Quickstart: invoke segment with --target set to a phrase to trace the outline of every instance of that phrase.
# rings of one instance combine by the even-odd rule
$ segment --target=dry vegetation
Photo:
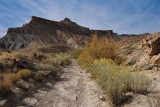
[[[124,60],[117,52],[119,47],[115,42],[110,43],[104,38],[99,39],[97,36],[94,36],[91,41],[89,45],[82,49],[76,49],[71,52],[71,55],[65,52],[70,49],[64,46],[53,47],[41,48],[36,51],[32,52],[16,52],[6,51],[1,52],[0,61],[0,96],[5,97],[11,93],[12,93],[12,88],[19,80],[24,79],[22,80],[27,81],[31,78],[37,82],[42,82],[44,78],[48,77],[50,75],[55,75],[56,77],[57,72],[61,71],[62,67],[69,65],[71,62],[71,58],[74,58],[78,60],[79,64],[85,67],[86,71],[91,74],[91,78],[97,81],[97,82],[105,92],[107,98],[113,106],[120,106],[130,100],[130,95],[127,93],[138,94],[147,94],[150,92],[149,89],[151,85],[152,81],[150,78],[143,74],[138,71],[132,72],[128,66],[124,64]],[[152,107],[160,107],[160,101],[159,97],[155,97],[147,100],[149,105]],[[56,54],[55,51],[64,52]],[[51,51],[50,48],[54,48]]]
[[[43,79],[50,75],[56,76],[56,72],[57,73],[62,70],[61,69],[61,68],[70,64],[71,60],[71,56],[69,54],[65,53],[55,53],[55,50],[54,53],[44,53],[40,51],[25,53],[27,52],[9,51],[10,52],[5,51],[1,51],[0,54],[1,54],[0,57],[0,97],[7,97],[11,92],[12,94],[12,87],[17,84],[16,83],[22,79],[25,81],[27,81],[30,79],[32,79],[38,82],[44,81],[43,80]]]
[[[104,91],[106,92],[106,96],[109,100],[113,106],[120,106],[125,103],[129,100],[130,96],[127,95],[127,93],[131,93],[146,94],[150,91],[148,90],[151,85],[152,81],[150,78],[140,73],[138,72],[140,71],[131,72],[128,66],[124,65],[123,64],[123,58],[119,57],[117,53],[118,47],[114,42],[111,44],[110,44],[104,39],[99,39],[95,36],[94,36],[89,46],[88,46],[83,50],[78,59],[79,63],[87,69],[87,72],[91,73],[91,78],[96,80]]]
[[[104,38],[99,39],[96,35],[94,36],[93,37],[90,44],[88,45],[80,55],[79,58],[79,63],[84,66],[87,66],[91,64],[95,59],[104,58],[111,59],[117,63],[119,64],[120,63],[123,61],[121,57],[116,54],[117,48],[118,50],[118,45],[114,42],[110,43]]]

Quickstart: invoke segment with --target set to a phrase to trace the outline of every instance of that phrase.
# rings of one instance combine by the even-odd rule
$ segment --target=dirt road
[[[83,71],[81,70],[79,64],[78,66],[76,61],[73,61],[71,65],[68,67],[64,69],[64,73],[61,76],[59,81],[55,84],[53,89],[46,93],[41,100],[37,103],[37,107],[108,107],[108,106],[105,101],[102,101],[103,97],[102,99],[100,99],[101,95],[103,95],[101,90],[94,81],[90,80],[89,76]]]

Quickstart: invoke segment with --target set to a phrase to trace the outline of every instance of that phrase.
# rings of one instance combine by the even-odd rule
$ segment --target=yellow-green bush
[[[19,53],[15,55],[15,58],[25,60],[29,59],[28,58],[28,56],[24,54],[20,53]]]
[[[31,77],[31,71],[27,69],[23,69],[19,71],[18,72],[18,73],[21,77],[23,79],[27,79]]]
[[[41,82],[43,78],[42,74],[38,72],[34,73],[34,77],[33,75],[34,80],[39,81],[37,82]]]
[[[44,59],[45,59],[46,56],[42,53],[40,52],[35,52],[33,55],[34,58],[41,61]]]
[[[71,60],[71,55],[67,54],[56,54],[54,55],[49,57],[45,60],[44,61],[45,64],[48,63],[55,65],[69,65],[71,61],[70,58]]]
[[[111,59],[117,62],[118,63],[119,63],[123,60],[116,54],[116,52],[118,48],[118,46],[113,42],[109,43],[105,38],[101,39],[97,38],[97,36],[94,36],[91,41],[89,45],[89,47],[88,45],[80,55],[78,59],[80,64],[86,66],[90,64],[91,62],[92,64],[92,61],[96,59],[103,58]]]
[[[112,60],[101,59],[99,60],[95,60],[92,65],[91,65],[87,71],[91,73],[92,74],[92,78],[96,79],[97,81],[105,92],[107,93],[107,95],[113,104],[118,104],[120,100],[122,100],[124,95],[126,92],[128,88],[128,81],[130,77],[130,72],[128,72],[128,68],[126,67],[119,66],[115,64]]]
[[[71,53],[73,58],[76,59],[78,59],[79,55],[82,53],[83,49],[79,48],[81,49],[76,49],[71,52],[73,53]]]
[[[46,63],[44,64],[39,64],[37,69],[39,70],[37,71],[52,71],[52,72],[60,70],[59,69],[59,67],[50,63]]]
[[[93,61],[93,64],[89,67],[87,71],[91,73],[93,79],[96,79],[98,83],[99,83],[102,88],[106,93],[109,99],[113,104],[118,105],[123,102],[126,93],[131,91],[134,92],[138,93],[143,91],[147,92],[149,87],[151,83],[150,79],[148,78],[144,75],[139,74],[136,72],[130,72],[128,67],[126,66],[120,66],[115,63],[113,62],[115,61],[104,59],[105,58]]]

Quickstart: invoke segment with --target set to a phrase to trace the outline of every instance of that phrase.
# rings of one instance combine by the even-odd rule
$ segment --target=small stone
[[[100,95],[99,99],[100,97],[100,100],[105,101],[105,96],[104,95]]]
[[[34,105],[38,102],[38,99],[34,98],[25,98],[23,101],[25,104]]]
[[[8,100],[0,100],[0,106],[4,105],[4,103]]]

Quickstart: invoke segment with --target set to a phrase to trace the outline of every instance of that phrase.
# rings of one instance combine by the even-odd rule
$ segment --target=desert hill
[[[13,28],[9,28],[6,35],[1,39],[0,40],[0,47],[5,49],[14,50],[21,48],[27,47],[28,45],[34,41],[38,41],[40,43],[55,45],[67,45],[67,46],[75,48],[80,47],[86,44],[92,35],[96,34],[97,36],[101,36],[106,37],[109,39],[117,40],[119,39],[118,35],[111,30],[90,30],[89,28],[83,27],[79,25],[74,22],[72,22],[69,18],[65,18],[65,19],[59,22],[53,21],[38,17],[34,16],[32,16],[32,18],[30,22],[26,24],[25,24],[21,27]]]

